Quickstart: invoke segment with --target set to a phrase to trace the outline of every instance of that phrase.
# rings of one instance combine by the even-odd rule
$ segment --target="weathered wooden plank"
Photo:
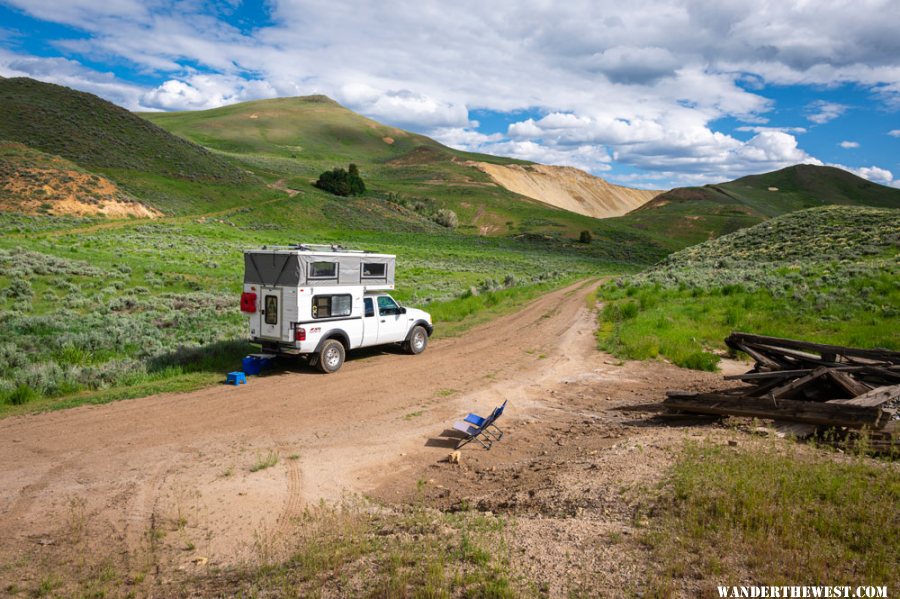
[[[845,390],[853,397],[863,395],[872,390],[872,387],[854,379],[847,374],[834,369],[830,369],[827,376],[839,386]]]
[[[814,368],[808,368],[804,369],[778,370],[759,372],[755,372],[751,371],[743,374],[723,376],[724,380],[736,380],[751,381],[760,379],[779,378],[791,376],[802,376],[811,373]],[[833,366],[830,370],[848,373],[853,373],[872,374],[882,376],[886,376],[900,379],[900,367],[883,368],[879,367],[857,365],[849,366]]]
[[[768,368],[780,370],[782,369],[782,364],[770,358],[743,344],[728,345],[729,346],[738,351],[742,351],[747,354],[759,364]]]
[[[820,425],[859,428],[864,427],[877,428],[888,420],[881,408],[838,404],[826,402],[812,402],[783,399],[736,397],[715,393],[704,393],[691,396],[669,394],[663,405],[670,409],[698,413],[729,415],[793,421]]]
[[[832,400],[826,403],[846,405],[870,407],[875,407],[900,398],[900,385],[880,387],[858,396],[851,399],[840,399]]]
[[[732,342],[738,344],[753,344],[774,345],[780,347],[816,352],[820,354],[834,354],[896,364],[900,364],[900,352],[880,348],[872,349],[864,349],[833,345],[808,342],[796,340],[764,336],[740,332],[733,332],[725,341],[730,347]]]
[[[829,370],[825,367],[819,367],[811,372],[807,375],[793,380],[785,384],[775,388],[766,394],[767,397],[771,397],[777,399],[786,398],[811,382],[828,374]]]

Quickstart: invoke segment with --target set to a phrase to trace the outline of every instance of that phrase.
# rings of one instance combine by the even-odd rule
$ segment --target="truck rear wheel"
[[[341,368],[345,358],[345,350],[343,344],[339,341],[335,339],[328,339],[323,345],[317,357],[317,366],[322,372],[327,374],[335,372]]]
[[[417,325],[412,330],[405,344],[405,348],[407,352],[414,355],[422,353],[426,349],[428,341],[428,336],[424,327]]]

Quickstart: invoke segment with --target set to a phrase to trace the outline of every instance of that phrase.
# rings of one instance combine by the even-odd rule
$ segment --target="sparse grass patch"
[[[813,584],[848,585],[886,585],[892,589],[900,586],[900,513],[897,508],[900,497],[900,474],[894,464],[861,457],[847,458],[786,444],[745,451],[706,443],[688,445],[673,469],[645,539],[654,552],[654,563],[659,563],[655,590],[661,597],[674,591],[670,585],[699,579],[710,593],[714,584],[741,584],[750,579],[768,585]]]
[[[317,596],[321,595],[372,597],[483,597],[500,599],[524,596],[509,573],[509,555],[504,539],[507,522],[501,518],[470,513],[445,514],[420,507],[386,510],[346,503],[342,507],[320,506],[308,509],[298,523],[299,542],[289,559],[238,572],[225,572],[223,582],[230,593],[263,596],[273,593],[291,596]],[[219,588],[215,578],[198,581],[210,590]],[[239,589],[233,586],[235,580],[239,581]]]
[[[256,461],[250,468],[250,472],[254,473],[277,465],[279,461],[279,454],[275,451],[271,451],[264,455],[260,454],[257,455]]]

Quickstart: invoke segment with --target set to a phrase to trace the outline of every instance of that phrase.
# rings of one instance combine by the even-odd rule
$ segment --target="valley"
[[[733,330],[900,351],[900,192],[833,167],[802,165],[700,187],[646,190],[617,186],[578,169],[456,150],[424,136],[366,118],[321,95],[249,101],[198,111],[134,113],[87,93],[25,78],[0,78],[0,450],[0,590],[12,596],[109,597],[298,596],[445,597],[710,596],[722,580],[795,583],[811,572],[830,583],[899,585],[896,551],[898,482],[896,451],[878,456],[819,436],[804,444],[767,434],[754,420],[670,414],[659,405],[668,390],[707,391],[753,366],[745,354],[728,350],[722,341]],[[432,313],[436,336],[420,357],[378,349],[353,352],[339,374],[323,376],[301,361],[279,360],[276,368],[240,387],[224,386],[224,376],[258,348],[247,342],[246,320],[239,310],[244,248],[300,242],[338,244],[397,255],[397,300]],[[457,464],[449,464],[453,422],[469,412],[487,413],[507,399],[503,438],[488,452],[470,443]],[[321,172],[356,164],[367,188],[361,196],[338,197],[314,187]],[[816,514],[847,515],[851,529],[825,526]]]

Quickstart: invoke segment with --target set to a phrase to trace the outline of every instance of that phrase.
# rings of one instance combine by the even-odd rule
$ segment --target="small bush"
[[[675,360],[676,365],[685,368],[704,371],[715,372],[717,368],[719,357],[713,354],[706,352],[697,351]]]
[[[457,227],[459,223],[456,213],[452,210],[442,208],[437,211],[432,218],[433,221],[442,226],[452,229]]]
[[[36,392],[30,387],[24,384],[20,384],[11,392],[5,397],[5,402],[12,405],[23,405],[32,401],[38,398],[38,393]]]
[[[579,243],[590,244],[594,238],[589,230],[584,230],[580,232],[579,239]]]

